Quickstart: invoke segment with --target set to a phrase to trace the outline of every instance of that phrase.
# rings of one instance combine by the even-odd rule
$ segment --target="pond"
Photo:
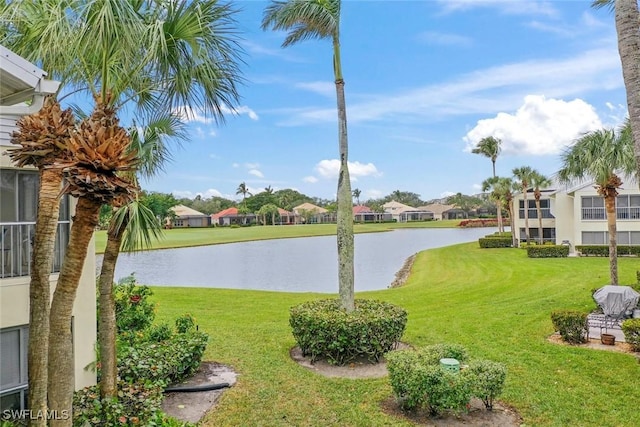
[[[134,272],[139,283],[156,286],[206,287],[297,292],[337,293],[337,252],[335,236],[280,239],[150,251],[133,254],[120,254],[115,274],[116,280]],[[404,229],[387,232],[360,234],[355,235],[355,291],[386,289],[408,257],[422,250],[473,241],[497,230],[493,228],[467,229]],[[101,264],[101,255],[96,262]]]

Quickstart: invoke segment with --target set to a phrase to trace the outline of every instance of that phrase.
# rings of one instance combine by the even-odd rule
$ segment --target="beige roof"
[[[393,200],[382,205],[385,210],[390,210],[396,212],[400,212],[406,210],[415,210],[416,208],[398,202],[394,200]]]
[[[435,203],[436,204],[431,204],[424,206],[419,207],[418,209],[431,211],[435,214],[441,214],[444,212],[455,208],[455,205],[450,205]]]
[[[321,207],[315,205],[311,203],[304,203],[298,206],[297,206],[292,209],[295,213],[299,213],[301,211],[312,211],[316,213],[324,213],[328,212],[327,210]]]
[[[171,209],[175,214],[175,215],[179,217],[194,216],[207,216],[207,215],[186,206],[182,205],[177,205],[171,208]]]

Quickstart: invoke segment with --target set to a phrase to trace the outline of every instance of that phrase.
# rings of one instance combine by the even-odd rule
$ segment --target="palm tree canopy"
[[[575,180],[592,179],[599,187],[606,187],[609,181],[616,172],[621,172],[630,176],[635,175],[636,168],[631,131],[628,120],[625,125],[617,131],[613,129],[601,129],[587,133],[578,139],[575,143],[562,154],[563,167],[557,173],[559,180],[565,183],[569,183]]]
[[[552,183],[551,179],[535,170],[534,170],[530,178],[531,181],[531,185],[534,189],[536,198],[540,198],[540,190],[549,187]]]
[[[339,38],[341,0],[273,0],[265,9],[261,26],[263,30],[278,30],[289,31],[281,47],[289,46],[304,40],[332,38],[336,42]]]
[[[529,188],[531,184],[531,180],[534,173],[534,171],[531,167],[527,166],[523,166],[518,168],[514,168],[512,172],[515,177],[519,180],[522,187],[522,191],[525,192]]]
[[[491,159],[493,163],[495,162],[501,151],[501,145],[502,141],[498,138],[491,136],[481,139],[476,146],[472,151],[473,154],[480,154]]]

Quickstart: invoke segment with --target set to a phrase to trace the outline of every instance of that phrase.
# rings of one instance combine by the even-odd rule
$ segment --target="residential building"
[[[175,217],[167,219],[169,226],[177,228],[200,227],[207,227],[211,225],[211,216],[205,214],[183,205],[176,205],[170,209],[174,213]]]
[[[372,211],[368,206],[358,205],[353,207],[354,222],[361,222],[359,223],[368,222],[377,222],[390,221],[393,219],[391,213],[377,212]]]
[[[386,203],[383,206],[385,213],[391,214],[392,219],[394,219],[398,222],[423,221],[432,220],[435,218],[434,212],[414,207],[400,203],[394,200]]]
[[[433,212],[434,216],[433,220],[444,220],[467,219],[469,214],[463,210],[458,208],[454,205],[443,204],[439,203],[434,203],[424,206],[418,207],[418,209]]]
[[[297,216],[298,223],[312,224],[321,223],[329,223],[336,222],[336,215],[331,213],[326,209],[310,203],[304,203],[297,206],[292,209],[293,213]]]
[[[543,232],[543,240],[569,245],[574,253],[576,245],[608,245],[608,228],[603,197],[598,194],[593,182],[587,182],[568,188],[557,185],[543,190],[540,202]],[[640,191],[634,177],[621,177],[623,184],[616,201],[617,223],[617,242],[622,245],[640,245]],[[537,242],[539,224],[533,191],[527,192],[527,199],[530,239]],[[514,202],[517,207],[514,224],[521,242],[526,241],[524,219],[524,200],[521,193],[514,197]]]
[[[27,362],[27,349],[29,329],[29,288],[31,268],[31,246],[34,238],[39,180],[38,171],[32,168],[16,168],[6,154],[11,145],[10,139],[20,117],[39,111],[46,95],[56,92],[60,83],[45,79],[47,73],[0,45],[0,246],[2,250],[0,265],[0,410],[25,409],[28,383]],[[90,244],[73,310],[73,354],[75,361],[75,387],[80,388],[96,383],[95,372],[84,368],[95,361],[96,322],[95,253],[93,239]],[[55,287],[69,236],[70,222],[75,204],[67,195],[62,200],[55,245],[51,279],[52,292]]]
[[[248,225],[252,223],[256,222],[256,215],[253,213],[239,213],[238,208],[232,207],[211,215],[211,224],[219,226],[242,225]]]

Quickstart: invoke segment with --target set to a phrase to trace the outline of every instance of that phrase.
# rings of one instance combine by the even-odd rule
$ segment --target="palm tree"
[[[533,172],[532,168],[527,166],[522,166],[524,167],[514,168],[512,172],[515,177],[520,182],[521,189],[523,196],[524,211],[525,227],[525,234],[528,246],[530,243],[530,238],[528,216],[528,206],[527,193],[530,186]]]
[[[592,5],[597,8],[607,6],[614,9],[619,52],[626,91],[628,109],[631,129],[633,136],[637,175],[640,176],[640,93],[638,89],[640,85],[640,70],[637,65],[640,61],[640,34],[638,30],[638,23],[640,19],[640,13],[637,0],[593,0]]]
[[[490,136],[481,139],[472,150],[472,154],[480,154],[491,159],[492,165],[493,177],[496,177],[495,163],[501,151],[501,139]],[[504,227],[502,221],[502,213],[500,208],[497,209],[497,217],[499,232],[504,232]]]
[[[245,202],[246,198],[247,195],[251,196],[252,194],[249,190],[245,183],[246,182],[241,182],[236,191],[235,195],[242,194],[243,199],[243,203]]]
[[[575,180],[592,179],[599,195],[604,198],[606,210],[609,239],[610,280],[612,285],[618,285],[617,251],[616,200],[618,193],[617,189],[621,187],[622,182],[617,174],[622,173],[631,176],[636,171],[630,122],[628,121],[618,132],[613,129],[603,129],[590,132],[579,138],[562,156],[563,166],[558,173],[558,177],[561,182],[569,183]]]
[[[543,227],[542,222],[541,199],[541,190],[550,186],[552,182],[548,177],[534,170],[531,176],[531,184],[534,189],[534,195],[538,220],[538,230],[539,244],[543,245]]]
[[[117,371],[115,301],[113,290],[115,267],[121,250],[134,251],[150,247],[153,239],[159,239],[162,235],[161,226],[153,211],[139,201],[137,198],[125,205],[118,208],[112,217],[107,232],[107,241],[98,282],[99,288],[99,298],[98,339],[101,368],[100,385],[101,396],[111,398],[115,397],[117,392]],[[134,125],[130,130],[132,147],[136,150],[140,163],[136,172],[148,178],[155,176],[169,156],[166,140],[170,138],[185,138],[186,136],[182,129],[183,124],[176,115],[159,116],[142,129]]]
[[[273,188],[269,185],[270,186],[265,187],[264,192],[265,190],[265,193],[269,194],[273,194],[274,192]]]
[[[60,204],[59,194],[62,182],[62,169],[51,167],[57,160],[66,158],[70,155],[66,148],[66,142],[70,136],[75,121],[70,109],[62,111],[60,105],[54,97],[50,96],[46,99],[42,108],[35,114],[24,117],[17,122],[18,130],[11,141],[22,146],[8,151],[15,165],[19,167],[34,166],[38,168],[40,184],[38,202],[38,211],[33,245],[30,290],[30,308],[28,357],[29,387],[29,407],[36,413],[46,413],[47,401],[48,340],[42,340],[42,336],[48,336],[49,330],[50,300],[50,276]]]
[[[282,30],[289,31],[282,45],[286,47],[301,41],[311,39],[331,39],[333,46],[333,65],[337,99],[340,166],[337,191],[337,238],[339,293],[342,307],[348,312],[354,310],[354,246],[351,186],[348,165],[348,143],[346,105],[344,87],[345,83],[342,72],[340,42],[340,20],[341,0],[272,0],[264,12],[262,23],[262,29]]]
[[[482,182],[482,191],[485,192],[490,191],[489,198],[496,204],[496,208],[500,210],[504,207],[507,211],[511,225],[513,222],[513,211],[511,205],[513,198],[512,190],[513,186],[513,182],[511,178],[508,178],[496,176],[497,177],[490,177]],[[512,234],[512,245],[516,247],[516,242],[513,231]]]
[[[360,200],[359,198],[361,194],[361,190],[360,190],[357,188],[353,190],[353,196],[356,200],[356,204],[359,205],[360,205]]]
[[[115,174],[134,168],[135,154],[130,151],[127,132],[117,124],[116,112],[124,104],[134,100],[139,115],[185,106],[200,107],[217,120],[222,119],[222,111],[238,102],[236,86],[239,81],[239,52],[235,32],[234,10],[213,0],[185,2],[115,2],[107,0],[70,0],[66,2],[17,0],[9,3],[2,11],[3,22],[11,22],[6,38],[13,50],[30,60],[47,64],[55,75],[66,75],[71,89],[89,91],[95,101],[95,109],[67,145],[74,150],[74,162],[60,161],[55,165],[67,168],[68,190],[79,198],[69,246],[51,306],[48,389],[50,405],[60,411],[71,410],[73,365],[69,324],[79,273],[93,229],[94,211],[114,199],[126,199],[134,196],[135,188]],[[58,420],[53,424],[70,425]],[[60,10],[56,15],[50,10]]]

